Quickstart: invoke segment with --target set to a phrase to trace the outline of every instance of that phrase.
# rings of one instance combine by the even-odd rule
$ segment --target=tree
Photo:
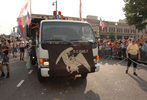
[[[123,9],[125,13],[127,23],[130,25],[135,25],[135,27],[139,30],[145,29],[145,28],[147,24],[147,0],[124,0],[125,4],[125,7]]]
[[[110,39],[112,40],[110,41],[114,41],[115,39],[115,34],[114,33],[110,33],[109,38]]]

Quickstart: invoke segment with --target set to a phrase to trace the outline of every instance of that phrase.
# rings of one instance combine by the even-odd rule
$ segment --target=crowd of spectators
[[[129,39],[125,40],[127,39],[123,39],[111,41],[112,40],[106,39],[101,40],[98,42],[99,54],[100,58],[109,59],[117,58],[118,59],[122,59],[126,58],[126,49],[129,44],[132,43],[132,39],[130,37]],[[142,46],[144,46],[146,41],[142,39],[138,39],[137,38],[136,43],[139,47],[141,50]],[[140,53],[142,53],[141,51]]]
[[[28,44],[28,41],[25,41],[19,38],[14,38],[12,39],[1,36],[0,37],[0,45],[1,43],[1,39],[3,39],[3,38],[7,41],[9,41],[7,42],[11,45],[10,46],[9,54],[13,56],[13,58],[16,58],[20,56],[18,55],[22,56],[21,53],[23,52],[24,54],[24,48],[27,48]],[[23,53],[23,58],[20,57],[20,60],[23,60],[24,56],[24,55]],[[22,49],[23,47],[23,51]]]

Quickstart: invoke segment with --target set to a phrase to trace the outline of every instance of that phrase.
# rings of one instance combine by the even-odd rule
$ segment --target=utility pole
[[[80,1],[80,9],[79,10],[80,18],[82,21],[82,4],[81,0]]]
[[[118,23],[116,21],[115,25],[116,27],[115,38],[117,41],[117,29]]]
[[[57,8],[57,0],[56,1],[55,3],[54,1],[52,5],[54,6],[55,5],[56,7],[56,15],[58,15],[57,12],[58,11]],[[56,3],[56,6],[55,4]]]
[[[56,1],[56,15],[57,13],[57,0]]]

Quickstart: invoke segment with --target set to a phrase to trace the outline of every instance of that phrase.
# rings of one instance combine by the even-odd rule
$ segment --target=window
[[[115,26],[113,29],[113,32],[115,32]]]
[[[106,28],[105,26],[104,31],[107,32],[107,27]]]
[[[125,27],[124,32],[125,33],[129,33],[129,29],[126,29]]]
[[[124,29],[124,33],[126,33],[126,29]]]
[[[121,28],[120,27],[120,32],[123,33],[123,29]]]
[[[127,29],[127,33],[129,33],[129,29]]]
[[[109,27],[109,32],[111,32],[111,27]]]
[[[78,23],[74,23],[70,22],[71,23],[63,22],[44,22],[42,25],[41,40],[44,41],[89,41],[93,42],[95,41],[94,34],[92,30],[92,29],[89,24]]]
[[[115,32],[115,28],[113,27],[109,27],[109,32]]]

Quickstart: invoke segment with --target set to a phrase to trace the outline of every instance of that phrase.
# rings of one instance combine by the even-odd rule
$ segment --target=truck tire
[[[41,76],[41,69],[38,69],[37,74],[39,83],[40,82],[41,83],[45,81],[45,78]]]
[[[87,73],[83,73],[82,75],[81,73],[81,77],[84,79],[88,78],[87,77]]]

